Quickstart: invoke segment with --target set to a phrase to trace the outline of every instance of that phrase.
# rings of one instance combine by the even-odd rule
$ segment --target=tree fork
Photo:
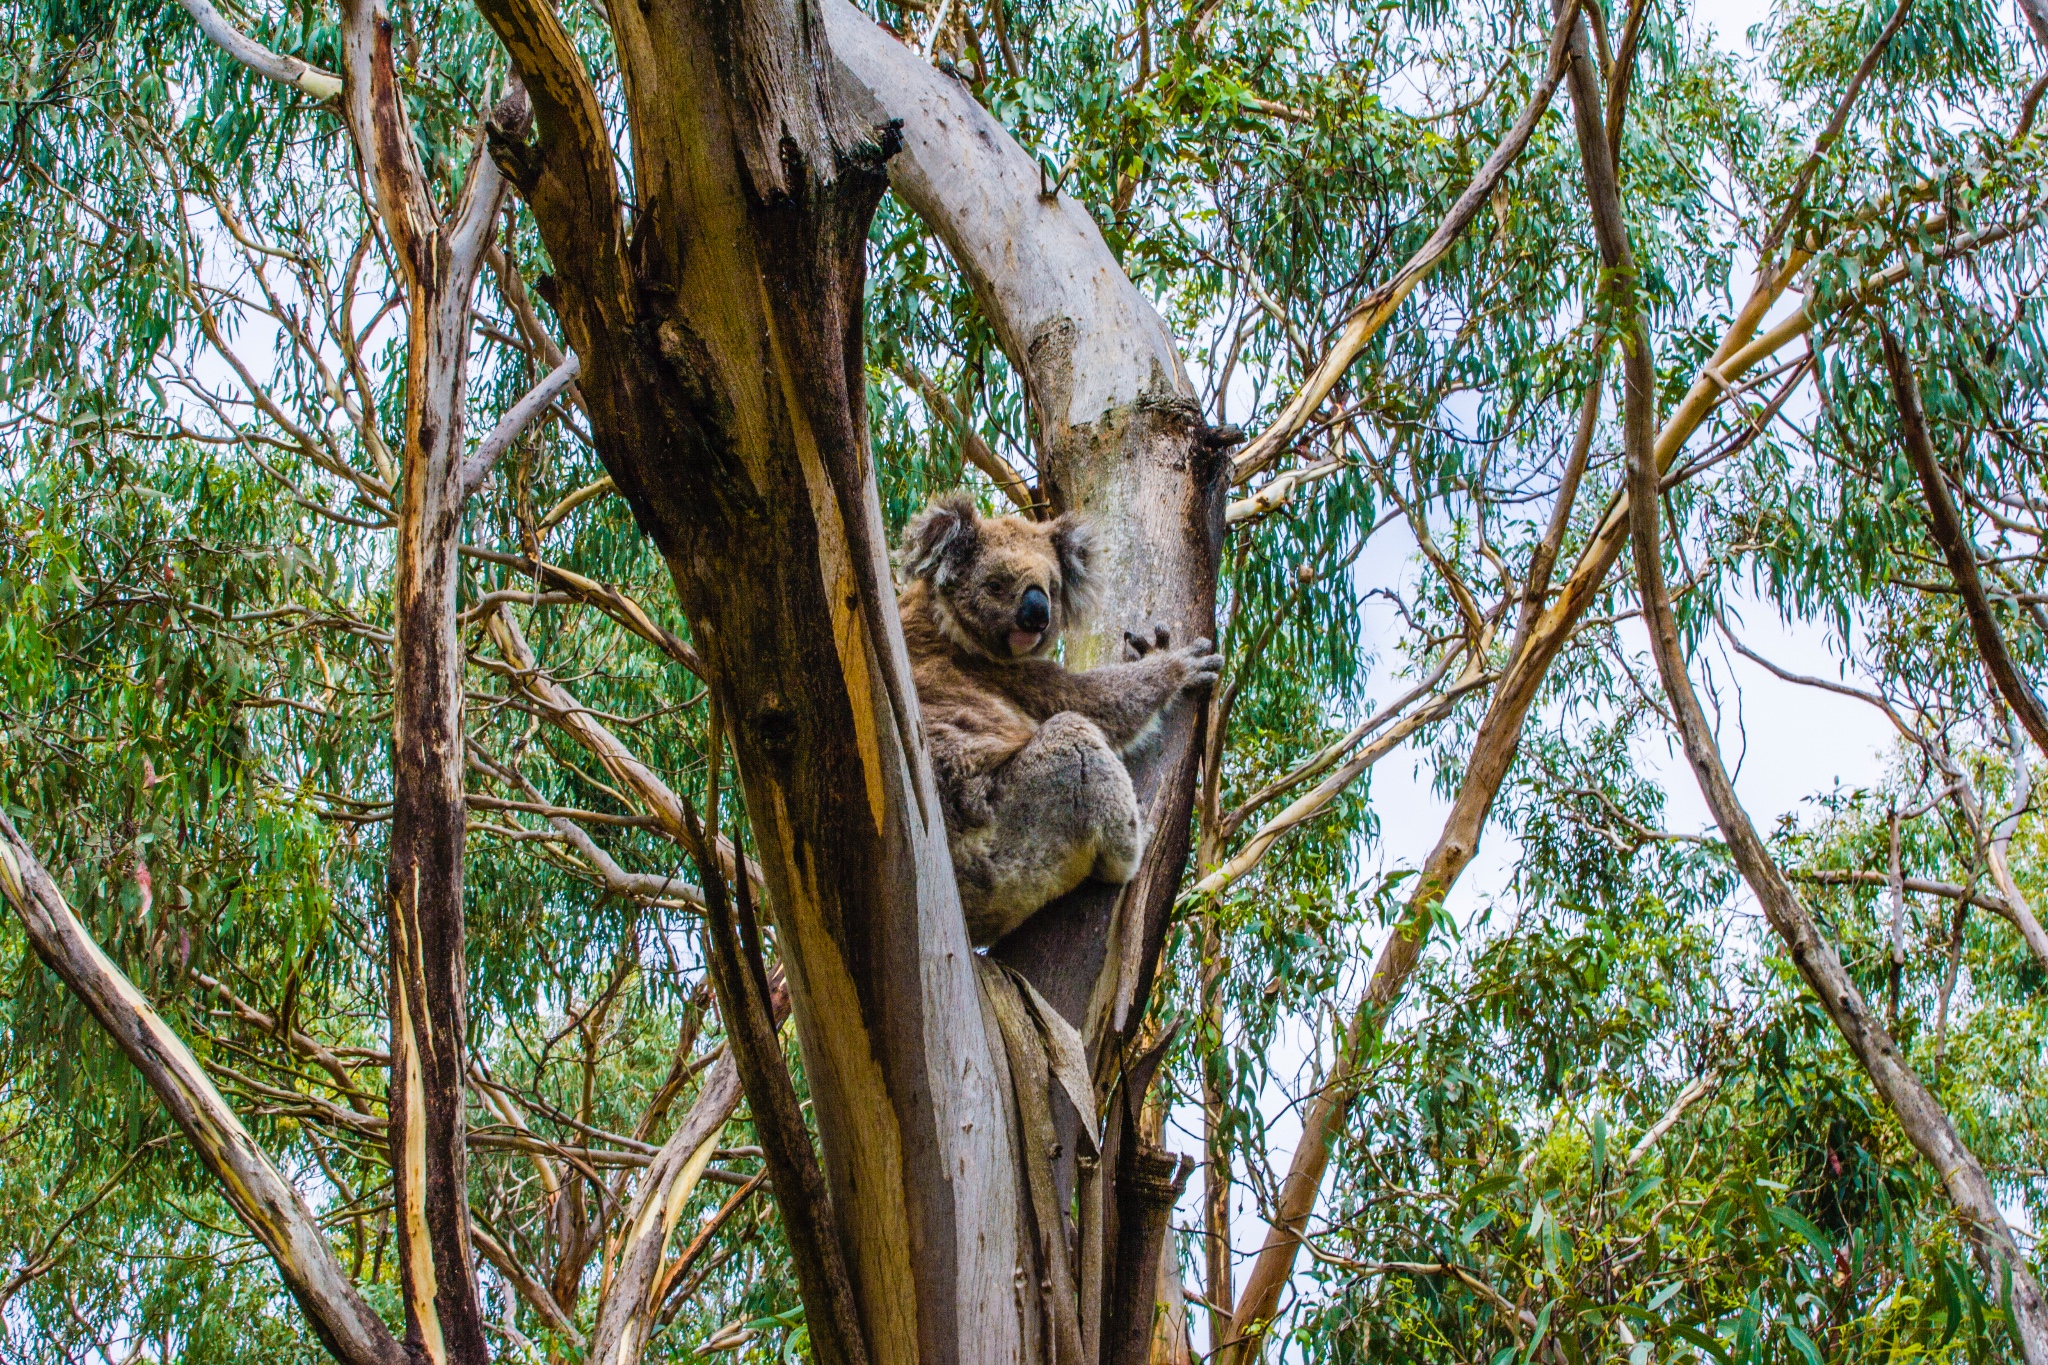
[[[1022,1347],[1012,1285],[1025,1260],[1001,1075],[980,1020],[972,962],[912,708],[866,441],[861,340],[865,237],[894,137],[886,121],[849,118],[823,83],[830,64],[816,10],[789,0],[611,8],[627,95],[639,206],[627,234],[593,90],[550,7],[528,0],[484,0],[483,7],[534,91],[539,141],[493,146],[527,194],[552,257],[580,267],[559,277],[561,315],[601,458],[669,565],[731,740],[768,890],[819,1124],[825,1178],[863,1341],[872,1360],[1019,1360]],[[823,1328],[837,1311],[806,1285],[806,1313]]]

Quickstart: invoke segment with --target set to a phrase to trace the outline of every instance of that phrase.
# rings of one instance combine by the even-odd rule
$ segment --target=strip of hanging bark
[[[1647,633],[1684,750],[1731,855],[1789,954],[1912,1143],[1935,1170],[1965,1227],[1993,1298],[2005,1301],[2027,1365],[2048,1365],[2048,1306],[1998,1206],[1997,1196],[1976,1158],[1962,1143],[1945,1111],[1899,1052],[1783,874],[1734,791],[1712,731],[1690,682],[1662,565],[1659,470],[1652,441],[1654,384],[1646,332],[1635,318],[1632,298],[1628,312],[1636,344],[1624,347],[1631,418],[1625,423],[1635,569]],[[1604,223],[1603,248],[1610,237],[1623,246],[1619,259],[1603,250],[1618,287],[1634,291],[1634,277],[1619,202],[1596,183],[1593,206],[1596,222]],[[1605,159],[1588,151],[1590,181],[1594,163]],[[2010,1296],[1999,1292],[2009,1276]]]
[[[637,1365],[655,1326],[670,1276],[663,1273],[663,1261],[684,1208],[717,1147],[717,1140],[742,1095],[739,1069],[729,1048],[707,1075],[690,1110],[653,1159],[625,1215],[592,1341],[591,1365]],[[779,1030],[789,1008],[787,985],[779,982],[770,994],[771,1023]]]
[[[732,1057],[749,1102],[799,1282],[813,1354],[819,1365],[866,1365],[869,1356],[840,1239],[839,1226],[782,1053],[745,881],[738,881],[739,904],[728,898],[726,878],[707,850],[706,832],[686,808],[706,895],[705,948]]]
[[[4,811],[0,811],[0,888],[16,912],[31,946],[129,1059],[185,1135],[225,1199],[273,1260],[323,1346],[346,1365],[408,1365],[407,1353],[363,1299],[341,1266],[315,1215],[254,1140],[188,1048],[93,939]]]
[[[1024,977],[998,962],[978,954],[976,964],[983,1011],[1002,1043],[1015,1109],[1015,1141],[1022,1169],[1035,1267],[1024,1271],[1023,1293],[1041,1348],[1026,1355],[1054,1365],[1085,1365],[1090,1357],[1083,1343],[1079,1307],[1081,1289],[1069,1251],[1065,1204],[1058,1194],[1054,1170],[1061,1146],[1052,1097],[1057,1084],[1084,1117],[1080,1130],[1090,1156],[1094,1155],[1096,1107],[1077,1032],[1040,1000]],[[1056,1046],[1048,1022],[1064,1031],[1064,1047]]]
[[[1355,309],[1329,353],[1272,425],[1235,457],[1233,479],[1240,484],[1273,463],[1299,433],[1352,364],[1407,297],[1440,264],[1520,156],[1553,97],[1562,74],[1566,37],[1578,15],[1578,0],[1570,0],[1551,32],[1544,71],[1522,113],[1428,238],[1393,278],[1372,293]]]
[[[1917,474],[1926,503],[1930,532],[1942,552],[1964,604],[1978,652],[1999,691],[2041,751],[2048,755],[2048,714],[2033,689],[2020,674],[1986,594],[1975,549],[1950,494],[1943,471],[1932,446],[1912,362],[1889,326],[1880,323],[1878,330],[1901,424],[1906,452]]]

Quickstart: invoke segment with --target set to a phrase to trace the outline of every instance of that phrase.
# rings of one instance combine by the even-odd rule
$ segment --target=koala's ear
[[[1061,515],[1050,525],[1050,538],[1060,563],[1062,583],[1062,604],[1068,620],[1085,617],[1095,604],[1098,586],[1093,572],[1096,544],[1092,523],[1082,514],[1070,512]]]
[[[907,525],[903,535],[900,558],[903,571],[910,579],[925,579],[943,587],[953,571],[971,558],[979,542],[979,517],[971,494],[963,490],[941,495]]]

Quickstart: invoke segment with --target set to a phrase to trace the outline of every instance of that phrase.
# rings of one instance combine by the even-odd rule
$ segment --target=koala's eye
[[[988,580],[988,584],[992,592],[998,595],[1005,595],[1013,588],[1015,579],[1010,575],[1003,573],[991,574]]]

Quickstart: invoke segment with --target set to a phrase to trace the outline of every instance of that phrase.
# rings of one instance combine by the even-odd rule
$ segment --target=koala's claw
[[[1207,688],[1216,682],[1224,666],[1224,658],[1213,651],[1212,642],[1205,638],[1193,641],[1175,652],[1185,663],[1187,671],[1183,686],[1190,689]]]
[[[1153,640],[1148,642],[1143,636],[1129,631],[1123,633],[1127,657],[1132,660],[1141,659],[1154,652],[1167,650],[1170,646],[1171,634],[1165,625],[1155,623],[1153,627]]]

